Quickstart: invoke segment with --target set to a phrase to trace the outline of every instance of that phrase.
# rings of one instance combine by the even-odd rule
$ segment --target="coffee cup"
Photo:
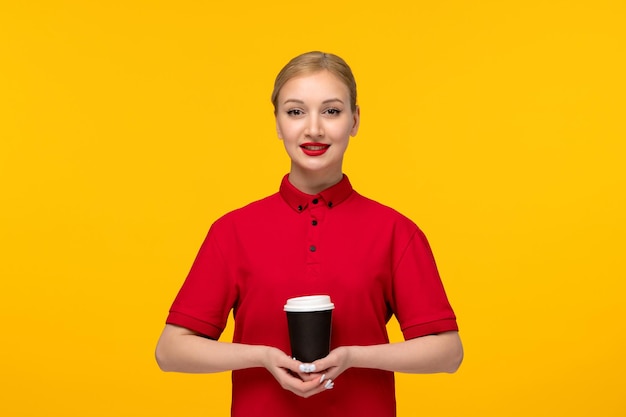
[[[334,305],[328,295],[311,295],[288,299],[284,307],[287,318],[292,357],[302,362],[309,363],[328,355],[330,351],[332,312]]]

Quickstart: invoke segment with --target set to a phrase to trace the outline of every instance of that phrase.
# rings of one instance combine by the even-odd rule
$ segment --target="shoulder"
[[[249,203],[224,214],[216,220],[211,227],[212,230],[218,230],[231,229],[237,225],[245,226],[251,223],[256,222],[270,214],[275,212],[280,206],[280,197],[278,193],[275,193],[271,195]]]
[[[355,212],[370,217],[371,220],[378,224],[391,224],[405,227],[409,229],[417,229],[418,227],[414,221],[399,211],[389,206],[368,197],[366,197],[355,191],[353,191],[352,202],[355,206]]]

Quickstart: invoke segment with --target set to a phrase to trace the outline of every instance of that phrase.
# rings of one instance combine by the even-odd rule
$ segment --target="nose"
[[[320,137],[324,135],[324,131],[323,129],[321,117],[318,115],[314,114],[309,117],[305,134],[310,137]]]

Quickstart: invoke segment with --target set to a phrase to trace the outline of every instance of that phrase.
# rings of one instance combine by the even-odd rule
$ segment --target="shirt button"
[[[318,204],[318,200],[319,201],[316,197],[316,199],[313,199],[312,202],[314,204]]]
[[[302,205],[298,205],[297,209],[298,211],[302,211],[303,210],[303,206]]]
[[[328,204],[329,209],[331,206],[332,208],[333,203],[329,201]]]
[[[316,251],[316,247],[313,245],[311,245],[310,248],[309,248],[311,252],[315,252]]]
[[[311,222],[313,226],[315,226],[319,223],[318,222],[317,220],[312,220],[312,222]]]

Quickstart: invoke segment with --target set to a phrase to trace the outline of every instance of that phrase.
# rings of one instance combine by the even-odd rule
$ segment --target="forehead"
[[[336,98],[348,103],[350,94],[348,88],[339,77],[326,70],[311,73],[299,75],[288,80],[281,89],[278,98],[279,104],[290,99],[297,99],[303,101],[327,100],[331,98]]]

